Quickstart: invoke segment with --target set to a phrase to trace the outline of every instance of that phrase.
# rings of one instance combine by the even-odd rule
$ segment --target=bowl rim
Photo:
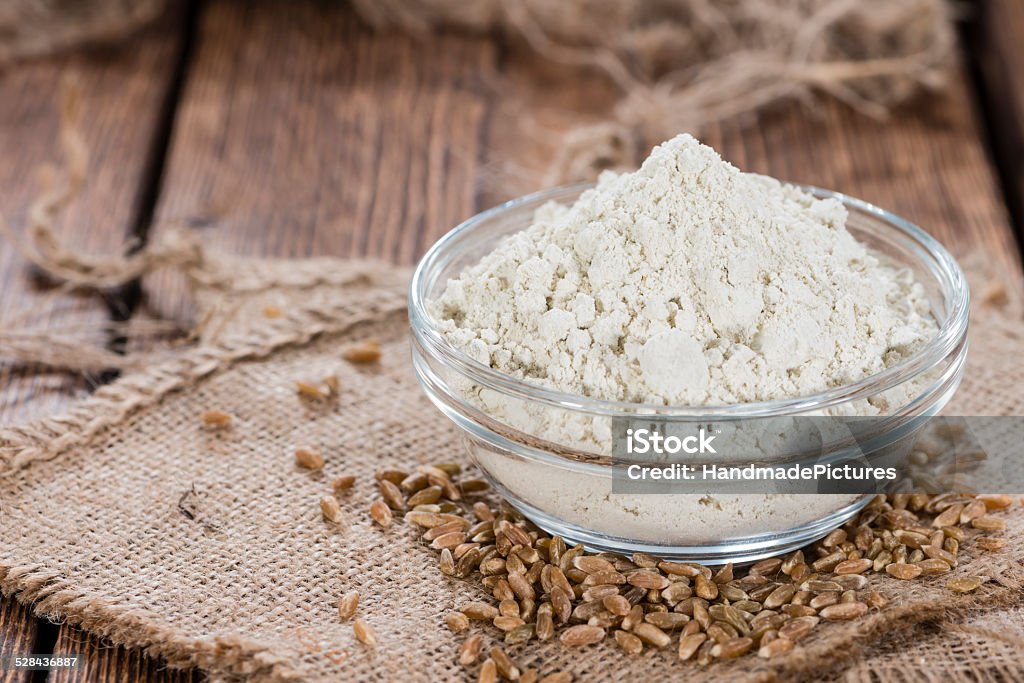
[[[572,198],[593,187],[593,182],[560,186],[521,196],[476,214],[458,225],[435,242],[417,264],[409,288],[409,314],[414,343],[424,344],[440,355],[444,361],[479,384],[498,392],[560,408],[610,416],[653,414],[661,416],[738,418],[774,417],[819,410],[882,393],[935,367],[965,342],[969,321],[970,291],[964,272],[949,251],[936,239],[914,223],[866,201],[841,193],[810,185],[790,183],[820,199],[834,198],[845,206],[876,217],[888,226],[901,232],[925,251],[915,255],[938,280],[949,310],[936,335],[912,355],[892,366],[856,381],[809,395],[757,402],[711,405],[669,405],[606,400],[551,389],[500,372],[476,360],[449,344],[427,311],[426,290],[430,270],[449,250],[452,244],[481,224],[497,216],[527,205]]]

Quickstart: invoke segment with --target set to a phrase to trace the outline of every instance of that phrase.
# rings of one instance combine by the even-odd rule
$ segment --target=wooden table
[[[211,246],[243,254],[373,256],[409,264],[454,224],[499,200],[538,188],[559,131],[605,116],[616,94],[599,75],[547,63],[525,51],[482,38],[448,35],[424,44],[400,35],[373,33],[336,0],[284,3],[213,0],[184,8],[126,45],[27,63],[0,74],[0,205],[10,223],[22,226],[35,189],[33,169],[58,155],[55,93],[62,75],[74,72],[83,87],[83,122],[92,157],[89,188],[68,210],[59,227],[64,240],[83,250],[110,251],[132,236],[145,240],[176,221],[192,225]],[[829,102],[816,114],[794,105],[762,116],[751,126],[710,126],[702,137],[745,170],[836,188],[894,210],[927,228],[959,254],[984,251],[991,274],[1016,276],[1022,267],[1011,216],[1019,222],[1024,212],[1024,57],[1024,5],[1017,0],[992,0],[975,5],[976,15],[963,32],[975,58],[959,66],[948,90],[878,123]],[[187,319],[180,283],[165,275],[147,279],[142,300],[129,289],[107,298],[54,299],[5,243],[0,248],[0,321],[30,309],[34,325],[93,324],[145,314]],[[73,627],[38,620],[12,599],[0,601],[0,653],[67,653],[84,655],[84,670],[49,675],[49,681],[199,680],[202,673],[169,671],[157,661],[103,642]],[[0,364],[0,422],[11,423],[58,411],[100,380],[36,372]],[[0,672],[0,683],[43,679]]]

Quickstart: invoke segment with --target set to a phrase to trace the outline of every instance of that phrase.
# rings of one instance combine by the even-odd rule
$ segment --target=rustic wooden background
[[[83,128],[92,156],[88,188],[60,220],[62,238],[83,251],[120,249],[128,238],[145,239],[177,221],[196,227],[209,245],[243,254],[371,256],[412,264],[434,240],[464,218],[509,196],[538,188],[560,131],[605,115],[615,94],[598,74],[546,63],[528,52],[487,39],[450,34],[425,44],[404,36],[373,33],[337,0],[280,3],[248,0],[197,0],[127,44],[26,63],[0,73],[0,206],[11,225],[22,226],[36,189],[34,168],[58,156],[55,92],[64,73],[75,73],[83,87]],[[1021,262],[1017,239],[1024,207],[1024,1],[991,0],[965,5],[964,54],[949,90],[899,112],[888,122],[872,121],[831,102],[813,113],[796,105],[762,116],[749,126],[710,126],[701,136],[741,168],[834,188],[894,210],[928,229],[959,254],[978,253],[993,275],[1019,275]],[[43,674],[0,672],[0,683],[151,680],[182,682],[202,679],[201,672],[174,672],[135,651],[126,651],[68,625],[38,620],[12,599],[0,599],[0,653],[84,654],[86,666],[78,672]],[[143,286],[103,298],[55,299],[7,243],[0,243],[0,322],[31,312],[33,325],[93,325],[138,314],[188,318],[180,284],[167,276],[151,277]],[[56,412],[99,382],[0,364],[0,425]]]

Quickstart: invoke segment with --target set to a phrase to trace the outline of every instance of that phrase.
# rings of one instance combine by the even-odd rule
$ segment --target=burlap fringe
[[[76,590],[73,584],[55,572],[39,567],[0,567],[0,588],[5,595],[16,595],[19,600],[32,606],[34,613],[44,618],[62,620],[71,608],[79,616],[71,621],[76,625],[101,637],[110,638],[129,647],[142,648],[152,656],[165,659],[170,665],[182,668],[197,666],[208,668],[223,668],[226,662],[234,673],[262,679],[283,680],[301,680],[291,659],[275,655],[271,645],[236,636],[210,639],[183,639],[175,629],[155,630],[143,611],[131,616],[118,606],[107,605]],[[89,600],[88,610],[77,609],[85,598]]]

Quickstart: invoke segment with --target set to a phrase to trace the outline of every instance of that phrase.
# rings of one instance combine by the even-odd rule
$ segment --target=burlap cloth
[[[484,597],[478,585],[445,577],[438,572],[436,556],[406,524],[384,531],[372,525],[366,510],[375,493],[373,473],[381,468],[466,458],[453,429],[423,395],[411,374],[405,305],[406,271],[379,264],[336,261],[239,261],[204,252],[187,238],[161,243],[117,266],[124,277],[159,260],[187,272],[201,323],[193,345],[145,362],[59,418],[0,432],[0,587],[44,616],[77,624],[118,644],[143,648],[177,666],[202,666],[217,680],[463,680],[471,676],[454,661],[461,639],[442,625],[443,614],[468,600]],[[892,599],[890,607],[855,622],[821,625],[793,654],[767,662],[752,656],[702,669],[676,661],[672,648],[629,659],[610,640],[582,651],[568,651],[557,641],[512,648],[522,665],[572,671],[578,680],[688,678],[695,681],[818,677],[849,680],[936,680],[968,674],[980,680],[1024,678],[1024,595],[1020,589],[1024,554],[1024,515],[1017,504],[1009,516],[1008,549],[983,555],[966,542],[958,574],[983,574],[994,579],[975,593],[958,597],[944,587],[945,580],[904,582],[876,576],[877,588]],[[957,398],[961,412],[1021,413],[1024,371],[1015,357],[1022,345],[1018,309],[975,320],[970,371]],[[337,598],[352,588],[361,592],[361,612],[379,635],[376,650],[359,645],[337,614]],[[341,497],[346,523],[337,529],[323,522],[318,504],[332,476],[356,474],[354,491]],[[337,403],[311,404],[296,396],[294,380],[320,378],[337,373],[342,387]],[[339,356],[343,344],[372,336],[383,342],[380,367],[352,366]],[[324,472],[312,474],[292,464],[295,446],[317,447],[328,459]],[[198,415],[209,408],[229,412],[235,419],[227,431],[205,430]],[[63,275],[86,283],[102,276],[68,260]],[[268,304],[284,315],[267,317]]]

